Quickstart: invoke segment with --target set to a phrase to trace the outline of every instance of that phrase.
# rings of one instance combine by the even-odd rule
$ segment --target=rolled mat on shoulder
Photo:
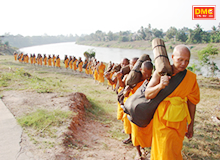
[[[115,64],[112,69],[112,71],[116,72],[120,71],[121,67],[121,64]]]
[[[138,60],[135,64],[133,68],[128,75],[128,76],[126,80],[125,85],[129,85],[132,88],[138,83],[141,81],[141,77],[142,77],[140,70],[141,66],[144,61],[149,60],[151,61],[151,59],[148,54],[144,54],[140,56]]]
[[[121,68],[121,71],[123,75],[125,75],[129,73],[130,71],[130,65],[128,65],[126,66]]]
[[[167,75],[171,76],[172,74],[172,70],[167,53],[166,48],[164,42],[164,41],[159,38],[155,38],[152,42],[152,46],[154,57],[155,62],[155,66],[157,73],[161,75],[161,76],[166,75]]]

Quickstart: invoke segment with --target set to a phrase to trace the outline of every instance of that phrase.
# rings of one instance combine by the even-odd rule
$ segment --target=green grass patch
[[[72,113],[71,111],[66,111],[56,110],[50,111],[43,109],[38,109],[38,110],[34,112],[17,119],[18,123],[23,127],[31,127],[37,130],[40,130],[45,128],[46,126],[51,125],[58,126],[62,125],[63,121],[67,120],[66,119],[71,117]]]

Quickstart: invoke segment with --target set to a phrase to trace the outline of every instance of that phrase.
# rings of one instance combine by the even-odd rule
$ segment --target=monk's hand
[[[172,77],[170,76],[164,75],[166,76],[161,76],[160,81],[161,89],[163,89],[167,86],[168,86],[170,78]]]
[[[190,123],[188,126],[188,130],[186,134],[184,135],[190,140],[193,136],[193,132],[194,134],[193,129],[193,123]]]

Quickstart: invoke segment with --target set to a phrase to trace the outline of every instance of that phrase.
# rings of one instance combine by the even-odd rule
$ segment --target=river
[[[120,63],[120,62],[123,58],[127,58],[130,59],[134,57],[140,57],[140,55],[144,54],[148,54],[151,58],[153,61],[153,51],[142,50],[134,49],[124,49],[116,48],[96,47],[92,46],[78,45],[74,43],[76,42],[67,42],[63,43],[59,43],[43,45],[34,46],[30,47],[20,48],[20,51],[30,55],[35,53],[35,55],[39,53],[49,55],[60,55],[60,58],[63,59],[65,55],[71,56],[75,56],[76,58],[81,57],[84,61],[85,57],[83,55],[84,52],[90,49],[94,49],[95,53],[96,51],[96,56],[97,60],[102,61],[107,63],[111,61],[115,63]],[[192,55],[189,66],[193,63],[198,63],[198,61]],[[202,72],[204,76],[207,76],[207,69],[203,67],[201,69],[201,74]],[[219,59],[215,61],[220,69],[220,61]],[[169,58],[171,58],[172,53],[168,53]],[[218,72],[216,76],[220,77],[220,72]]]

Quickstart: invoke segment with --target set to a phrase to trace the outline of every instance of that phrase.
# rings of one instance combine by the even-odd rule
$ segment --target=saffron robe
[[[190,117],[187,104],[187,99],[192,103],[196,105],[200,100],[200,93],[195,74],[191,71],[187,70],[186,76],[184,78],[177,88],[165,99],[160,103],[154,115],[153,120],[153,136],[151,152],[151,160],[181,160],[182,158],[181,151],[185,134],[187,130],[187,119],[190,124]]]
[[[103,64],[99,66],[98,69],[98,73],[99,71],[98,76],[98,81],[101,83],[105,82],[104,81],[104,71],[106,66]]]
[[[48,58],[48,66],[52,66],[52,58]]]
[[[152,142],[152,132],[153,122],[151,119],[151,122],[147,125],[149,126],[143,127],[145,128],[140,127],[135,124],[131,122],[132,134],[131,132],[132,136],[132,140],[133,146],[141,146],[142,148],[146,147],[150,147]],[[140,82],[131,90],[131,91],[129,95],[129,97],[135,93],[138,88],[142,85],[144,81]]]
[[[69,66],[68,64],[69,60],[68,57],[64,62],[66,70]]]

